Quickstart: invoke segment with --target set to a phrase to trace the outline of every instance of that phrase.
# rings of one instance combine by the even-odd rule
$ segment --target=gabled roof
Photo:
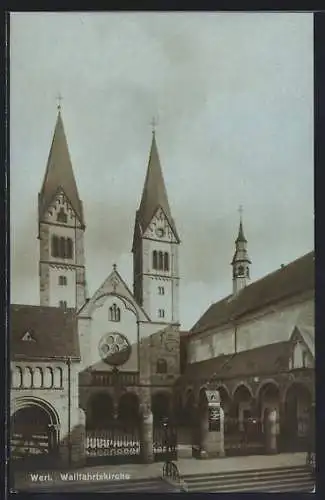
[[[153,133],[152,141],[148,165],[142,196],[139,208],[137,212],[136,223],[140,225],[142,234],[144,233],[158,208],[160,207],[163,211],[176,238],[179,240],[178,234],[176,228],[175,223],[172,217],[161,167],[156,140],[154,131]]]
[[[305,344],[312,355],[314,358],[315,356],[315,332],[313,327],[311,327],[297,326],[296,328]]]
[[[292,336],[294,336],[296,331],[298,334],[306,345],[313,357],[315,357],[315,310],[314,303],[310,302],[305,305],[302,309],[298,316],[295,328],[294,328]]]
[[[289,341],[274,343],[249,350],[239,352],[236,354],[226,355],[222,355],[215,358],[195,363],[188,364],[185,372],[179,381],[179,383],[203,382],[214,377],[221,380],[237,377],[245,377],[258,375],[278,373],[279,371],[288,369],[288,365],[291,345]]]
[[[65,359],[68,357],[75,359],[80,359],[79,343],[76,316],[74,311],[70,309],[66,310],[55,307],[50,307],[14,304],[10,306],[10,316],[9,320],[10,334],[10,348],[11,358],[15,360],[52,359]]]
[[[78,218],[81,224],[84,225],[84,220],[82,203],[79,197],[76,183],[74,175],[64,128],[61,112],[59,111],[55,128],[51,147],[48,159],[47,166],[41,190],[39,194],[39,217],[41,219],[58,192],[63,190]]]
[[[105,297],[109,295],[115,295],[121,299],[124,303],[126,308],[133,310],[137,314],[139,321],[149,322],[150,318],[144,309],[139,305],[134,296],[114,265],[112,271],[93,295],[81,308],[78,312],[78,316],[82,318],[91,316],[94,309],[96,309],[96,302],[100,299],[106,300]]]
[[[304,292],[310,290],[314,290],[314,252],[311,252],[259,280],[252,283],[244,288],[238,293],[227,297],[211,305],[208,309],[190,331],[190,335],[200,333],[206,330],[224,325],[244,315],[272,304],[284,299]]]

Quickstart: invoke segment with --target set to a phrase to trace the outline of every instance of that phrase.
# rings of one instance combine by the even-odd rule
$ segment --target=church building
[[[314,338],[315,325],[314,310],[314,252],[309,253],[250,284],[250,269],[252,264],[249,255],[241,217],[232,262],[232,293],[221,300],[211,305],[191,329],[186,338],[186,366],[177,384],[185,414],[190,415],[194,426],[206,389],[212,386],[219,391],[225,418],[225,454],[261,452],[265,449],[264,422],[269,412],[275,410],[277,417],[278,451],[306,450],[310,436],[315,400],[314,363],[315,359]],[[251,443],[243,442],[242,433],[248,434],[248,428],[252,428]]]
[[[36,467],[47,462],[61,466],[88,463],[149,462],[176,457],[183,445],[184,454],[202,452],[202,439],[192,431],[199,429],[206,402],[206,390],[212,387],[219,392],[224,416],[225,454],[265,452],[264,437],[266,416],[270,410],[277,414],[278,450],[305,449],[314,400],[314,252],[310,253],[250,284],[251,262],[241,216],[232,264],[232,292],[223,299],[211,305],[188,333],[180,330],[179,303],[180,284],[179,267],[180,238],[168,199],[154,130],[141,199],[135,217],[132,246],[133,262],[133,288],[126,283],[115,264],[95,293],[89,295],[85,254],[86,216],[76,183],[60,108],[59,109],[44,178],[38,198],[39,284],[40,302],[35,305],[12,304],[10,312],[11,362],[11,454],[18,466],[32,459]]]
[[[173,384],[179,376],[179,282],[178,256],[180,240],[171,211],[162,172],[154,130],[141,202],[135,216],[133,243],[133,292],[113,264],[111,272],[91,297],[88,293],[84,246],[86,228],[83,204],[79,195],[71,161],[61,113],[59,109],[45,174],[38,200],[38,234],[40,253],[39,266],[40,306],[16,305],[11,306],[12,370],[11,409],[13,434],[12,445],[17,455],[32,453],[42,455],[40,447],[56,450],[63,461],[78,462],[78,451],[72,451],[79,444],[79,454],[93,458],[104,453],[109,458],[130,453],[133,459],[142,458],[144,453],[140,444],[144,418],[150,419],[145,428],[151,442],[150,414],[153,409],[154,422],[159,422],[167,408],[171,407]],[[163,431],[157,423],[154,439],[156,456],[162,452]],[[44,435],[44,428],[54,423],[57,432],[49,437]],[[122,427],[128,427],[128,438],[121,448]],[[36,435],[39,424],[37,412],[42,419],[43,437]],[[60,370],[60,382],[56,383],[55,374]],[[28,433],[25,423],[27,418],[31,420]],[[56,338],[60,345],[52,346]],[[79,437],[84,427],[84,438]],[[70,378],[66,376],[68,365]]]

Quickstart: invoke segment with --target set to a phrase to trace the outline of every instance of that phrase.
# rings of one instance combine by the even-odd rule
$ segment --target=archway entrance
[[[117,402],[117,414],[114,416],[114,402],[112,397],[108,393],[100,392],[92,397],[89,403],[87,415],[87,425],[86,444],[87,462],[93,464],[119,464],[140,461],[141,456],[140,451],[140,419],[139,402],[138,397],[135,393],[127,392],[121,395]]]
[[[154,394],[151,399],[151,406],[153,418],[153,449],[155,461],[175,460],[177,456],[177,432],[175,424],[173,421],[171,407],[172,397],[170,393],[161,391]]]
[[[58,460],[58,433],[59,427],[57,417],[45,403],[39,402],[26,402],[25,405],[18,409],[11,418],[11,427],[10,431],[11,437],[11,457],[14,468],[21,468],[26,469],[48,466],[54,466]]]
[[[233,396],[233,401],[230,407],[228,416],[225,423],[225,452],[228,456],[260,454],[265,452],[265,447],[261,425],[261,420],[255,413],[255,406],[251,390],[246,385],[242,384],[235,389]]]
[[[101,392],[92,396],[89,401],[87,409],[87,428],[94,430],[94,429],[101,430],[108,429],[112,424],[114,417],[114,413],[113,398],[107,393]]]
[[[277,434],[279,435],[280,430],[279,415],[280,399],[280,395],[278,386],[273,382],[271,381],[264,384],[260,389],[257,396],[258,402],[259,414],[261,419],[261,423],[262,431],[265,434],[268,424],[269,426],[268,419],[271,410],[275,410],[277,415],[278,422],[277,423]]]
[[[312,433],[312,411],[312,399],[311,394],[307,388],[303,384],[293,383],[287,391],[285,401],[285,413],[283,430],[282,435],[284,446],[287,450],[294,451],[308,451],[311,431]]]

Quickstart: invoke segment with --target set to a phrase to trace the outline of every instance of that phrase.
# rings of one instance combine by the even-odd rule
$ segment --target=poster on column
[[[218,406],[211,406],[213,407],[209,407],[209,432],[220,432],[220,407]]]

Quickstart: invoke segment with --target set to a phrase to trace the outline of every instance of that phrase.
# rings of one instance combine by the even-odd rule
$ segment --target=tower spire
[[[71,162],[67,141],[61,113],[61,103],[62,97],[58,96],[58,106],[57,104],[58,114],[49,155],[45,174],[41,190],[39,194],[39,217],[41,221],[46,211],[49,207],[58,191],[63,190],[65,195],[69,201],[81,224],[84,225],[84,221],[82,203],[79,196]]]
[[[147,170],[146,176],[139,208],[137,212],[137,219],[143,233],[146,230],[151,220],[158,208],[162,209],[175,236],[178,239],[175,223],[172,217],[167,195],[166,188],[161,167],[156,138],[155,128],[153,126],[152,133],[152,139]],[[156,126],[156,122],[153,118],[152,125]]]
[[[235,241],[235,251],[231,265],[233,269],[233,293],[237,293],[238,291],[246,286],[248,281],[250,278],[250,266],[251,262],[248,256],[247,249],[247,241],[244,234],[243,223],[243,208],[240,204],[239,211],[239,227],[237,239]]]

